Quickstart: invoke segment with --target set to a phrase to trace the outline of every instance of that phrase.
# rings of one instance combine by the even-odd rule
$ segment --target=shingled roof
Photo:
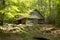
[[[36,9],[34,10],[31,12],[30,12],[29,16],[30,14],[29,18],[35,18],[40,19],[44,19],[44,18],[40,12]],[[32,15],[33,14],[35,15]]]
[[[37,18],[37,19],[44,19],[44,17],[42,15],[37,9],[33,10],[28,13],[30,16],[28,18]],[[16,20],[20,20],[26,18],[26,17],[22,16],[19,17],[19,18],[16,18]],[[34,16],[31,16],[31,14],[35,13],[35,15]],[[38,15],[36,16],[36,15]],[[39,16],[37,17],[37,16]],[[36,12],[36,13],[35,12]]]

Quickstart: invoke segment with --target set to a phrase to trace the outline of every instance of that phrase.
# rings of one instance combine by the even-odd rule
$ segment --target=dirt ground
[[[50,39],[50,40],[60,40],[60,29],[56,28],[53,25],[41,25],[37,27],[36,26],[33,27],[33,26],[26,26],[26,27],[22,27],[22,28],[18,27],[17,28],[14,27],[14,28],[12,28],[11,30],[9,29],[9,31],[7,31],[8,30],[6,27],[5,30],[2,31],[0,31],[0,40],[36,40],[36,39],[34,39],[34,37],[42,37],[47,39]],[[1,30],[4,29],[2,28]],[[19,31],[17,31],[18,29]],[[15,29],[14,28],[15,28]],[[20,29],[19,29],[20,28]],[[7,29],[7,30],[6,29]]]

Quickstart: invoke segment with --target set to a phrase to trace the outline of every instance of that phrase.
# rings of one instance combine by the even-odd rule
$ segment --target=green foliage
[[[56,9],[57,9],[56,21],[56,27],[60,28],[60,1],[58,0]]]
[[[4,1],[3,0],[0,0],[0,11],[1,13],[4,13],[4,18],[2,18],[3,15],[0,16],[0,19],[3,19],[4,20],[4,22],[12,23],[15,19],[18,18],[19,16],[21,16],[21,15],[25,17],[28,17],[29,15],[28,15],[28,12],[33,9],[38,9],[42,15],[44,16],[45,20],[46,23],[49,23],[50,22],[51,24],[54,24],[55,22],[54,20],[56,20],[56,19],[60,19],[59,13],[60,14],[60,3],[59,2],[60,0],[45,0],[43,1],[43,0],[4,0]],[[4,2],[5,1],[5,2]]]
[[[27,11],[28,9],[26,6],[26,4],[22,2],[19,1],[21,0],[14,0],[16,1],[10,0],[5,0],[5,3],[6,7],[4,9],[0,10],[0,12],[4,12],[5,14],[4,21],[7,22],[5,21],[10,22],[12,22],[17,15],[19,16]],[[3,7],[4,7],[4,6],[3,5]]]

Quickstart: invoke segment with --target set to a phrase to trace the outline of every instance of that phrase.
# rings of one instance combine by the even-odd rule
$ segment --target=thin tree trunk
[[[3,17],[1,21],[1,25],[3,26],[4,20],[4,15],[5,13],[3,11],[2,15]],[[5,0],[2,0],[2,3],[1,3],[5,9]]]

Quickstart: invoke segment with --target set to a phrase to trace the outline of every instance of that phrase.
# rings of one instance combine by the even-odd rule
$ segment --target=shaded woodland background
[[[53,40],[60,40],[60,0],[0,0],[0,40],[35,40],[34,37],[41,37]],[[15,22],[16,18],[19,18],[21,16],[28,18],[29,17],[29,13],[33,10],[35,9],[39,10],[39,11],[43,16],[45,20],[43,21],[46,21],[42,24],[32,24],[34,25],[26,24],[20,24],[18,25],[14,24],[14,20]]]
[[[58,26],[60,26],[60,0],[0,0],[0,24],[2,25],[4,23],[13,23],[14,20],[18,17],[22,15],[22,16],[26,17],[30,16],[28,14],[31,10],[36,9],[38,9],[44,17],[45,19],[45,23],[48,24],[52,24]]]

